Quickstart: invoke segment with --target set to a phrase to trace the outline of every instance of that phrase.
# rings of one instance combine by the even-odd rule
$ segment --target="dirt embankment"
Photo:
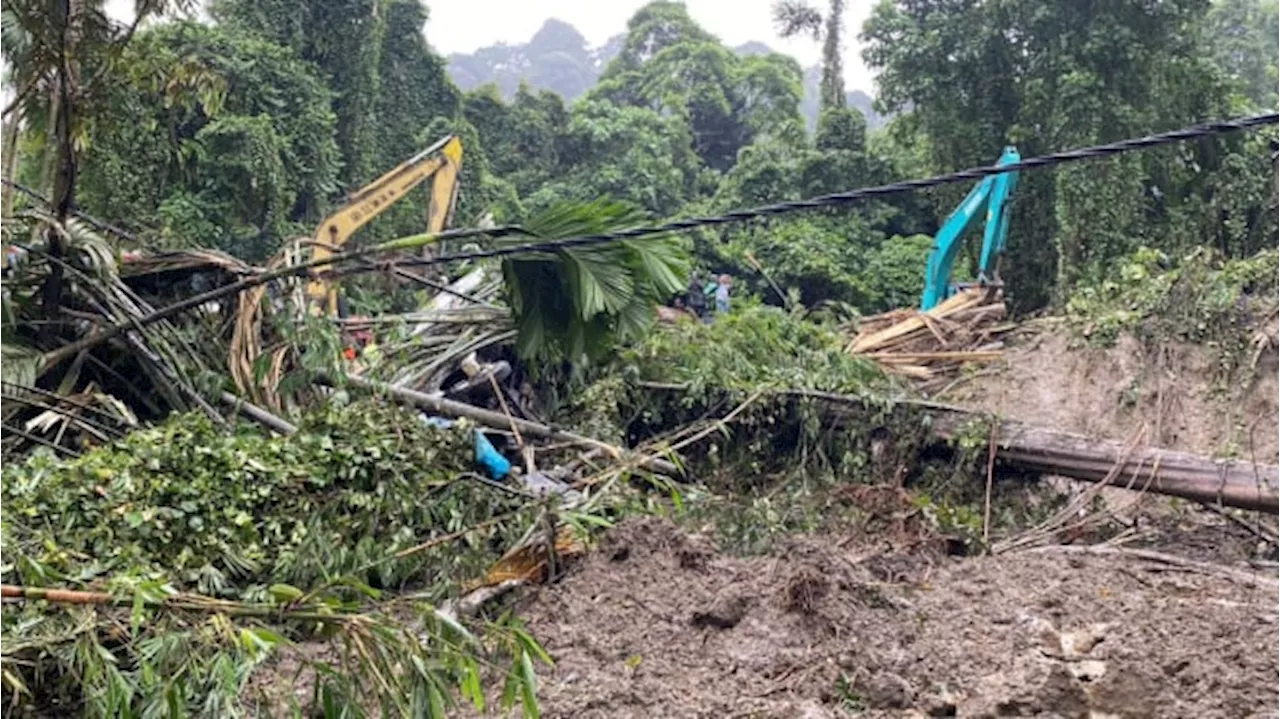
[[[1000,364],[955,385],[941,400],[994,412],[1009,419],[1100,438],[1128,441],[1145,428],[1144,443],[1204,455],[1228,455],[1265,464],[1280,463],[1280,415],[1277,353],[1274,348],[1262,352],[1248,387],[1214,388],[1214,379],[1218,356],[1212,348],[1172,342],[1152,351],[1126,335],[1112,348],[1070,348],[1064,334],[1043,331],[1012,343]]]
[[[994,716],[1239,718],[1276,716],[1277,587],[1114,556],[1073,555],[1054,550],[964,560],[883,553],[871,546],[842,546],[838,538],[797,540],[770,558],[726,557],[662,519],[630,520],[608,533],[603,545],[560,582],[527,599],[524,614],[557,663],[540,690],[546,717],[823,717]]]
[[[719,553],[708,541],[658,519],[627,520],[562,581],[526,598],[521,611],[558,664],[539,692],[550,717],[1050,717],[1277,717],[1276,677],[1280,666],[1275,572],[1257,574],[1247,563],[1258,556],[1258,536],[1240,524],[1198,509],[1136,506],[1126,496],[1123,515],[1141,530],[1133,545],[1203,562],[1163,564],[1133,553],[1096,556],[1073,546],[963,559],[894,551],[883,537],[823,535],[796,539],[767,558],[739,558]],[[1136,438],[1175,450],[1278,462],[1277,358],[1274,346],[1262,353],[1252,384],[1225,392],[1214,386],[1215,354],[1204,347],[1170,345],[1150,352],[1128,337],[1109,349],[1070,349],[1065,337],[1044,331],[1013,344],[1001,365],[961,382],[942,400],[996,412],[1010,419],[1122,442]]]

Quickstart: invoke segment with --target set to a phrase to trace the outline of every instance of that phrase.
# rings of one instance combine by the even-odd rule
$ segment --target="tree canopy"
[[[1008,143],[1028,156],[1193,124],[1275,104],[1277,11],[1273,0],[1181,0],[1153,5],[1116,5],[1090,12],[1042,0],[1002,0],[974,5],[928,0],[881,2],[860,32],[866,61],[878,74],[878,105],[839,84],[845,3],[777,5],[780,32],[809,32],[824,43],[824,69],[806,69],[758,41],[731,49],[693,20],[682,3],[659,0],[637,10],[619,36],[594,50],[571,24],[550,19],[528,43],[443,59],[425,42],[428,8],[419,0],[379,0],[375,3],[219,0],[211,5],[212,22],[164,21],[142,27],[84,104],[77,127],[84,158],[76,182],[78,206],[131,228],[152,245],[213,247],[255,261],[313,227],[343,196],[449,132],[462,136],[465,150],[456,223],[519,222],[565,201],[620,200],[643,210],[651,220],[776,202],[991,163]],[[1203,244],[1227,256],[1246,256],[1274,240],[1273,182],[1267,138],[1256,132],[1025,175],[1014,198],[1010,251],[1002,270],[1015,305],[1024,311],[1062,300],[1077,282],[1109,273],[1114,260],[1148,244],[1178,254]],[[870,311],[904,303],[916,290],[930,236],[968,188],[952,187],[691,234],[687,243],[703,270],[733,272],[747,289],[781,301],[747,256],[806,301],[841,300]],[[50,126],[37,121],[47,104],[35,102],[24,125],[17,176],[31,185],[50,187]],[[426,193],[421,188],[360,233],[358,244],[421,231]],[[10,22],[5,50],[17,69],[37,62]],[[971,270],[977,251],[971,246],[958,272]]]

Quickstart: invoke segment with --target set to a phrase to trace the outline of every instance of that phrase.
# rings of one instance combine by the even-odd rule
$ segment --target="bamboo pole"
[[[399,403],[415,406],[448,416],[466,418],[495,429],[508,430],[514,425],[523,435],[568,442],[593,449],[602,449],[616,458],[622,458],[628,453],[625,449],[581,435],[523,419],[513,418],[498,412],[400,387],[355,376],[347,376],[347,382],[358,389],[386,396]],[[641,464],[645,469],[673,477],[683,476],[674,463],[651,457]],[[327,378],[320,378],[322,383],[334,386],[333,382]]]
[[[221,400],[242,415],[282,435],[291,435],[297,431],[296,426],[256,405],[252,404],[229,392],[224,391],[221,395]]]

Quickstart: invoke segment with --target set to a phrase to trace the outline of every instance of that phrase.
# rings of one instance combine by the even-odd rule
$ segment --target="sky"
[[[468,0],[426,0],[431,15],[425,32],[429,43],[440,53],[470,53],[482,47],[499,43],[520,44],[528,41],[547,19],[554,18],[573,24],[592,46],[599,46],[610,37],[624,31],[628,19],[646,0]],[[685,0],[693,19],[728,45],[735,46],[750,41],[761,41],[777,51],[792,55],[805,66],[816,64],[820,56],[820,44],[808,37],[784,40],[777,35],[772,23],[771,0]],[[873,79],[862,62],[856,36],[877,0],[851,0],[847,3],[844,57],[846,89],[860,89],[872,95]],[[123,21],[131,19],[134,0],[106,0],[107,14]],[[824,11],[827,2],[810,0]]]

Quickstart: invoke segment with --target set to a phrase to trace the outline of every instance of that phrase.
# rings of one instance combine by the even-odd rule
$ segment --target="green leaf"
[[[478,648],[482,646],[475,636],[453,617],[435,608],[431,609],[436,619],[459,637],[466,643]]]
[[[555,665],[550,656],[534,637],[522,628],[512,626],[511,630],[524,651],[535,656],[541,661],[550,666]]]
[[[299,599],[304,596],[304,591],[290,585],[277,583],[270,586],[267,590],[272,596],[276,603],[283,604]]]
[[[540,715],[540,709],[537,699],[537,679],[530,654],[525,650],[520,656],[521,676],[521,692],[523,712],[528,719],[538,719]]]

